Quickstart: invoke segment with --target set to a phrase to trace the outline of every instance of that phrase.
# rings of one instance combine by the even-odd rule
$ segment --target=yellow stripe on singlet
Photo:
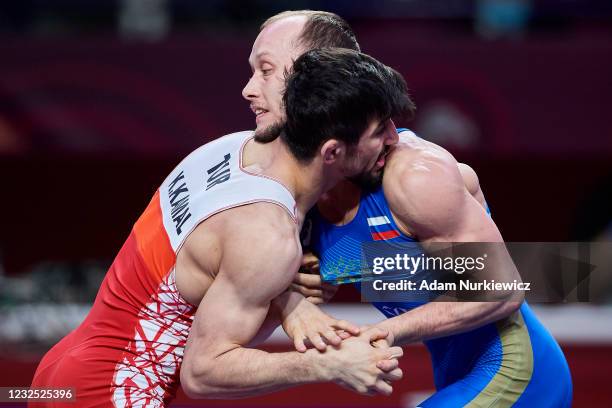
[[[533,352],[529,333],[521,312],[520,309],[512,315],[496,324],[502,346],[503,357],[497,372],[486,386],[466,407],[510,407],[518,400],[531,380],[533,369]]]

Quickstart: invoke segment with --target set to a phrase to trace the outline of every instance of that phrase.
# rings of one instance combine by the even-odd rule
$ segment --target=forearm
[[[448,336],[469,331],[490,323],[497,321],[508,316],[520,306],[520,302],[431,302],[395,317],[379,323],[378,327],[391,331],[395,338],[395,344],[400,346],[435,338]]]
[[[292,312],[305,297],[300,293],[290,289],[288,289],[272,301],[270,310],[271,309],[279,319],[281,321]]]
[[[248,347],[254,347],[262,343],[269,338],[276,328],[282,324],[285,317],[290,314],[293,309],[298,305],[300,301],[304,299],[304,296],[291,290],[287,290],[272,301],[271,306],[265,320],[262,324],[256,336],[249,342]]]
[[[191,366],[191,374],[182,379],[186,393],[193,398],[216,398],[231,399],[248,397],[272,392],[299,385],[332,380],[331,375],[319,361],[323,357],[315,350],[310,350],[305,353],[292,352],[278,353],[269,353],[261,350],[238,347],[209,360],[201,359]]]

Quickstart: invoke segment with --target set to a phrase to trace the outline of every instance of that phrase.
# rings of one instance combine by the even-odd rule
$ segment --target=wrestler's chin
[[[279,122],[275,123],[266,125],[262,123],[258,125],[255,131],[254,136],[256,141],[262,143],[268,143],[274,140],[279,137],[283,127],[283,124]]]

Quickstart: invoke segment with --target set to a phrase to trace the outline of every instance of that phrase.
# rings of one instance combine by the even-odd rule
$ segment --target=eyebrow
[[[374,133],[377,134],[381,132],[384,128],[388,119],[384,119],[382,120],[381,120]]]
[[[264,50],[259,52],[253,57],[253,62],[250,57],[248,60],[248,62],[251,67],[253,67],[254,63],[255,60],[260,59],[265,56],[272,55],[268,50]]]
[[[263,56],[269,55],[271,54],[270,51],[266,50],[264,50],[259,52],[255,55],[255,59],[260,58]]]

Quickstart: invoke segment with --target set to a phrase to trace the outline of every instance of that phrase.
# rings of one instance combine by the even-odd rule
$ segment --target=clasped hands
[[[321,310],[316,304],[323,303],[326,291],[331,292],[320,279],[320,275],[298,273],[291,289],[305,296],[288,312],[282,316],[282,328],[292,340],[296,350],[303,353],[313,346],[320,353],[325,354],[325,359],[332,371],[337,371],[332,379],[341,386],[365,395],[390,395],[392,391],[391,382],[402,378],[402,371],[399,367],[399,359],[403,354],[401,347],[393,347],[393,333],[376,326],[365,326],[359,327],[345,320],[336,319]]]

